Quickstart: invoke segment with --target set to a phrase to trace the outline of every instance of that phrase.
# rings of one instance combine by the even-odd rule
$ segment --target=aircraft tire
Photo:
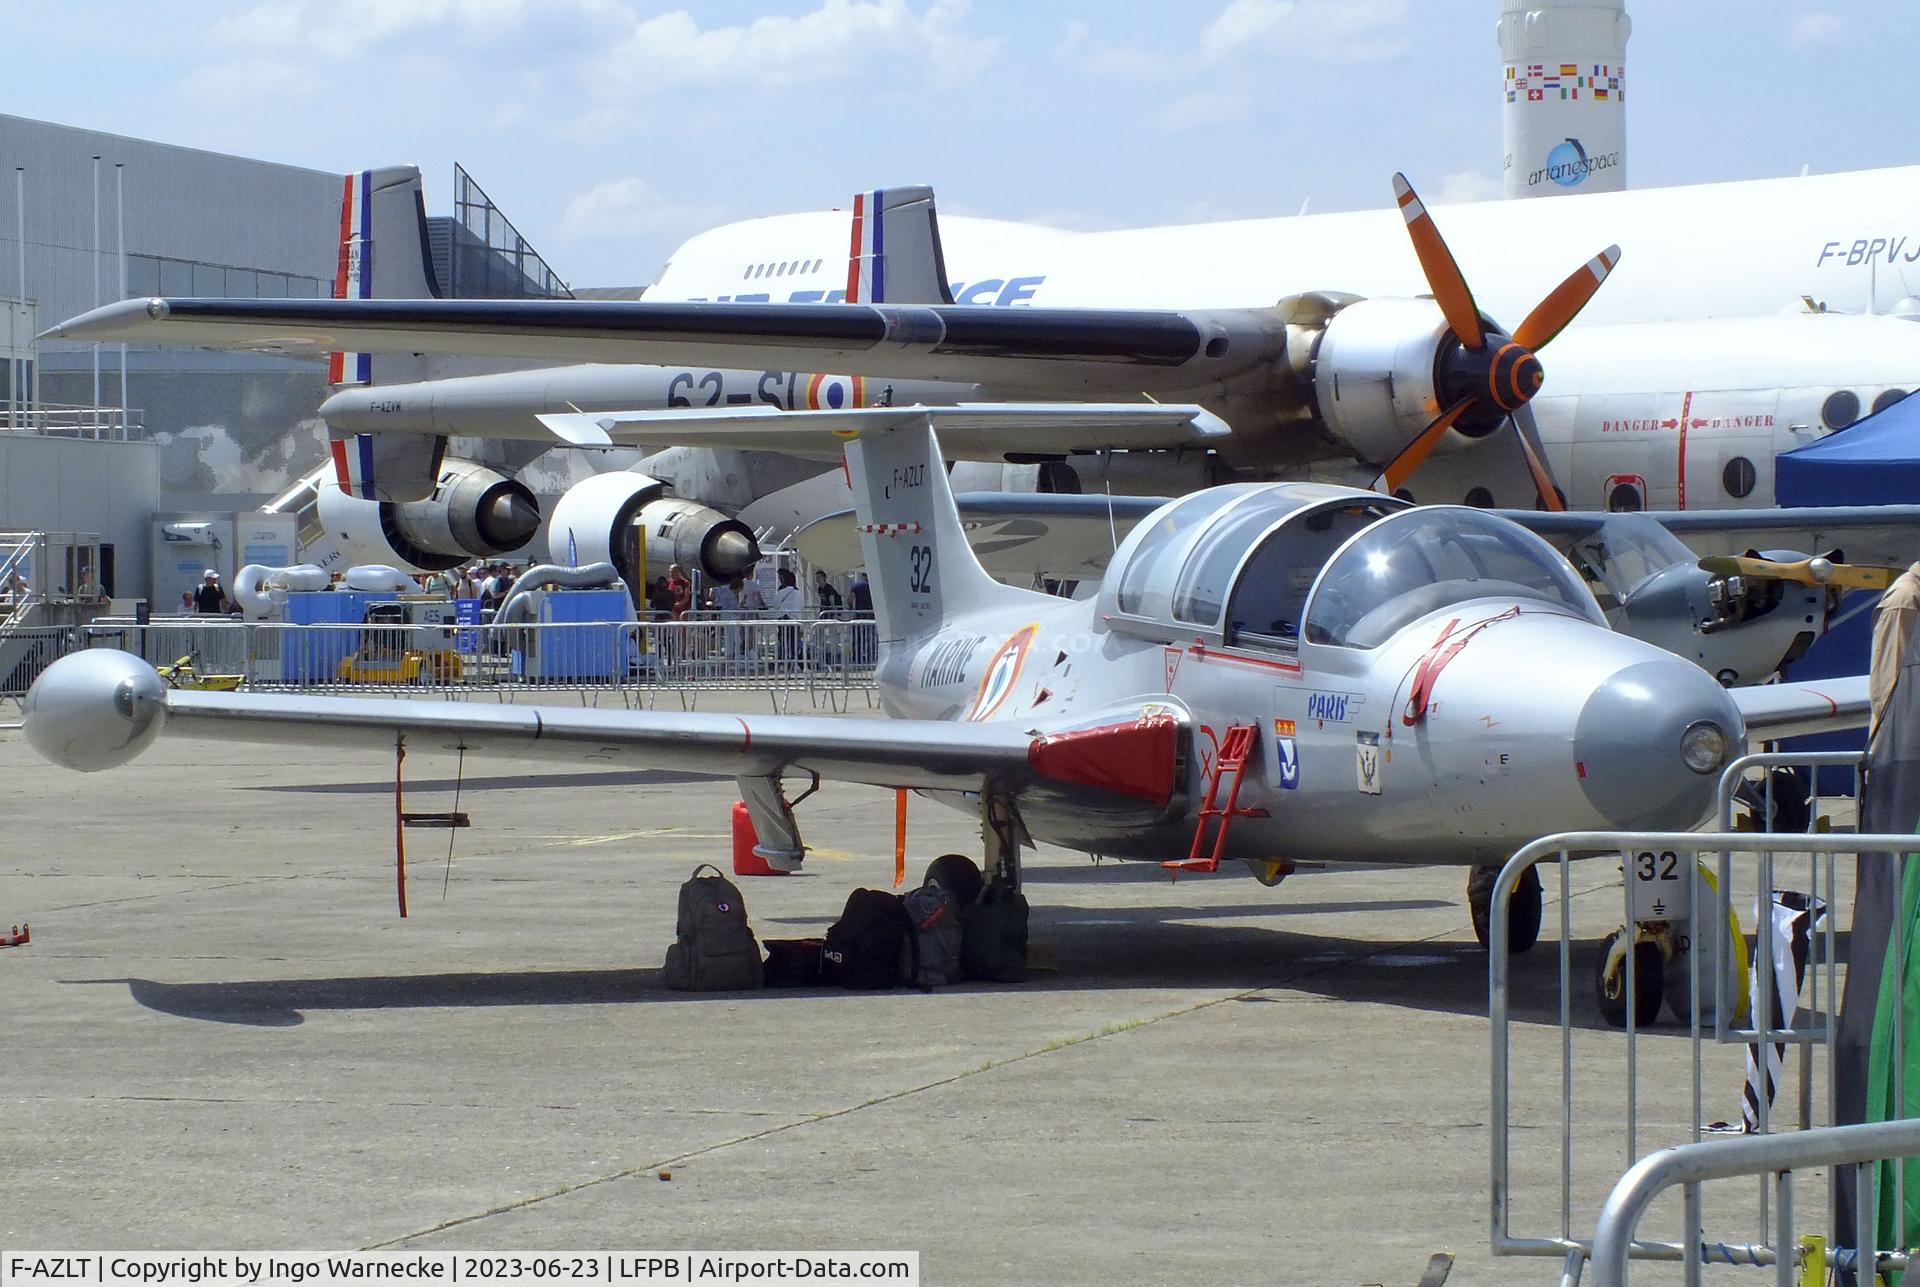
[[[1516,955],[1531,949],[1538,941],[1543,916],[1543,894],[1537,867],[1529,867],[1518,880],[1510,902],[1510,918],[1508,926],[1508,951]],[[1468,892],[1470,916],[1476,937],[1483,947],[1490,946],[1491,929],[1490,920],[1492,896],[1499,869],[1492,867],[1476,867],[1469,873]]]
[[[946,890],[961,911],[970,908],[979,901],[985,882],[979,865],[963,854],[948,853],[931,861],[923,878],[923,884],[935,884]]]
[[[1625,1028],[1627,1019],[1626,978],[1626,953],[1630,930],[1620,929],[1607,938],[1596,972],[1596,997],[1603,1020],[1612,1028]],[[1634,1021],[1636,1029],[1649,1027],[1657,1019],[1664,997],[1665,957],[1658,943],[1643,939],[1634,943],[1635,975]]]

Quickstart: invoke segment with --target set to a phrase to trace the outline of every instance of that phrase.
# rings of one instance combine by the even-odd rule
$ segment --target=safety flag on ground
[[[1773,890],[1770,911],[1772,928],[1771,961],[1764,961],[1757,952],[1752,959],[1752,996],[1758,998],[1762,993],[1761,970],[1771,970],[1770,1012],[1765,1023],[1769,1032],[1789,1027],[1799,1004],[1806,973],[1812,930],[1819,925],[1826,911],[1823,901],[1798,891]],[[1755,1043],[1748,1046],[1747,1071],[1742,1110],[1744,1134],[1759,1133],[1762,1102],[1771,1108],[1783,1067],[1785,1042],[1764,1044]]]

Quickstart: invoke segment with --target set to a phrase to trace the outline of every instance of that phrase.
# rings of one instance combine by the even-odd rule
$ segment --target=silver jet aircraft
[[[1530,837],[1560,829],[1685,828],[1705,813],[1722,766],[1750,741],[1864,722],[1864,678],[1727,691],[1691,662],[1612,630],[1571,566],[1540,538],[1499,516],[1467,508],[1423,508],[1367,491],[1313,483],[1247,483],[1212,489],[1167,504],[1125,538],[1096,596],[1073,602],[994,582],[967,545],[933,428],[941,409],[903,408],[841,431],[873,593],[886,720],[623,711],[169,690],[143,659],[111,650],[84,651],[53,664],[26,699],[26,736],[45,758],[78,770],[106,769],[132,759],[162,732],[315,746],[333,742],[678,767],[735,775],[769,861],[796,868],[806,853],[785,780],[828,779],[917,790],[982,818],[987,864],[1017,882],[1020,846],[1034,841],[1203,872],[1237,859],[1271,885],[1303,859],[1468,864],[1475,923],[1483,927],[1493,865]],[[1515,944],[1536,937],[1541,893],[1532,881],[1516,896]]]

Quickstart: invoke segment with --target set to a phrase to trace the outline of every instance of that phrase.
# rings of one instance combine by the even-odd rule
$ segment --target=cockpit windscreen
[[[1404,626],[1453,603],[1485,598],[1515,599],[1550,604],[1603,626],[1605,622],[1592,596],[1566,560],[1542,540],[1508,521],[1467,508],[1431,507],[1397,514],[1379,521],[1353,540],[1322,573],[1307,609],[1305,637],[1308,642],[1358,648],[1376,648]]]

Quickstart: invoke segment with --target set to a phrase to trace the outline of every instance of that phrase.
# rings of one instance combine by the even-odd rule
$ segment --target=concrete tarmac
[[[1414,1284],[1437,1250],[1458,1254],[1451,1283],[1547,1282],[1553,1262],[1489,1257],[1487,957],[1472,941],[1459,869],[1307,869],[1272,891],[1237,872],[1170,882],[1162,871],[1046,849],[1028,859],[1034,940],[1054,962],[1025,985],[857,995],[834,990],[691,996],[664,990],[658,968],[673,931],[676,887],[703,860],[727,866],[731,783],[602,763],[527,773],[500,758],[468,761],[450,869],[445,830],[409,832],[411,918],[395,916],[391,755],[165,741],[127,770],[82,777],[43,765],[15,733],[0,735],[8,804],[0,924],[31,920],[32,945],[0,953],[0,1243],[9,1248],[918,1249],[926,1283],[1284,1282]],[[799,814],[815,853],[804,876],[742,882],[762,938],[821,934],[853,887],[891,883],[892,809],[886,793],[828,785]],[[909,817],[910,876],[946,850],[977,853],[977,830],[964,816],[915,799]],[[1580,872],[1579,922],[1596,939],[1617,916],[1617,873],[1596,862]],[[451,809],[453,760],[409,755],[409,809]],[[1522,993],[1536,1042],[1550,1041],[1552,963],[1536,953]],[[1592,1196],[1616,1178],[1625,1156],[1589,1151]],[[1520,1187],[1556,1183],[1551,1153],[1535,1150]],[[1524,1062],[1517,1076],[1557,1095],[1558,1071]],[[1542,1199],[1528,1233],[1557,1220],[1557,1199]]]

